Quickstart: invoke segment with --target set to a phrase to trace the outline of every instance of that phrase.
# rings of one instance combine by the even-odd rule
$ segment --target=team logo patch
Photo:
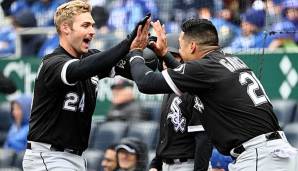
[[[204,107],[203,103],[202,102],[197,95],[196,97],[195,95],[194,102],[195,100],[194,108],[196,109],[201,113],[203,113]]]
[[[171,119],[172,124],[173,123],[174,129],[177,133],[179,131],[183,133],[185,131],[186,127],[186,118],[182,116],[182,114],[179,105],[182,101],[179,97],[175,97],[172,102],[171,106],[170,107],[170,113],[168,113],[167,119]]]

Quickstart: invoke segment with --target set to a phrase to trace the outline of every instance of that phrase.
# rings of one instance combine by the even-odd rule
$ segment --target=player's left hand
[[[167,41],[165,27],[163,24],[162,26],[159,20],[155,21],[157,22],[151,22],[151,24],[157,36],[157,38],[156,42],[152,41],[150,42],[150,46],[159,57],[164,57],[168,50],[167,45]]]

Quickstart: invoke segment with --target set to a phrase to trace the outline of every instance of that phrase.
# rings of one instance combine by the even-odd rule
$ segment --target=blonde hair
[[[60,25],[64,22],[67,22],[72,28],[74,17],[74,16],[82,14],[82,13],[91,12],[92,8],[90,4],[85,0],[73,0],[69,2],[63,4],[58,7],[55,13],[54,20],[55,25],[58,33],[59,34],[61,33],[60,29]]]

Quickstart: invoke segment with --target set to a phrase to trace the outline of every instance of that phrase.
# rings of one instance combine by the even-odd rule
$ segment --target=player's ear
[[[197,48],[197,44],[195,42],[191,42],[190,47],[191,54],[195,53],[195,52]]]
[[[67,22],[63,22],[60,26],[60,28],[61,32],[67,35],[69,34],[71,30],[69,24]]]

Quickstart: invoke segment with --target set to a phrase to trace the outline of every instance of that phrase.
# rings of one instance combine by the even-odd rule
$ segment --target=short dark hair
[[[195,38],[195,39],[199,44],[204,45],[217,46],[218,44],[218,34],[216,29],[212,22],[206,19],[203,19],[194,18],[186,20],[181,26],[181,29],[187,37],[190,37]]]
[[[118,144],[114,143],[112,144],[111,144],[105,149],[105,153],[107,150],[111,150],[116,151],[116,148]]]

